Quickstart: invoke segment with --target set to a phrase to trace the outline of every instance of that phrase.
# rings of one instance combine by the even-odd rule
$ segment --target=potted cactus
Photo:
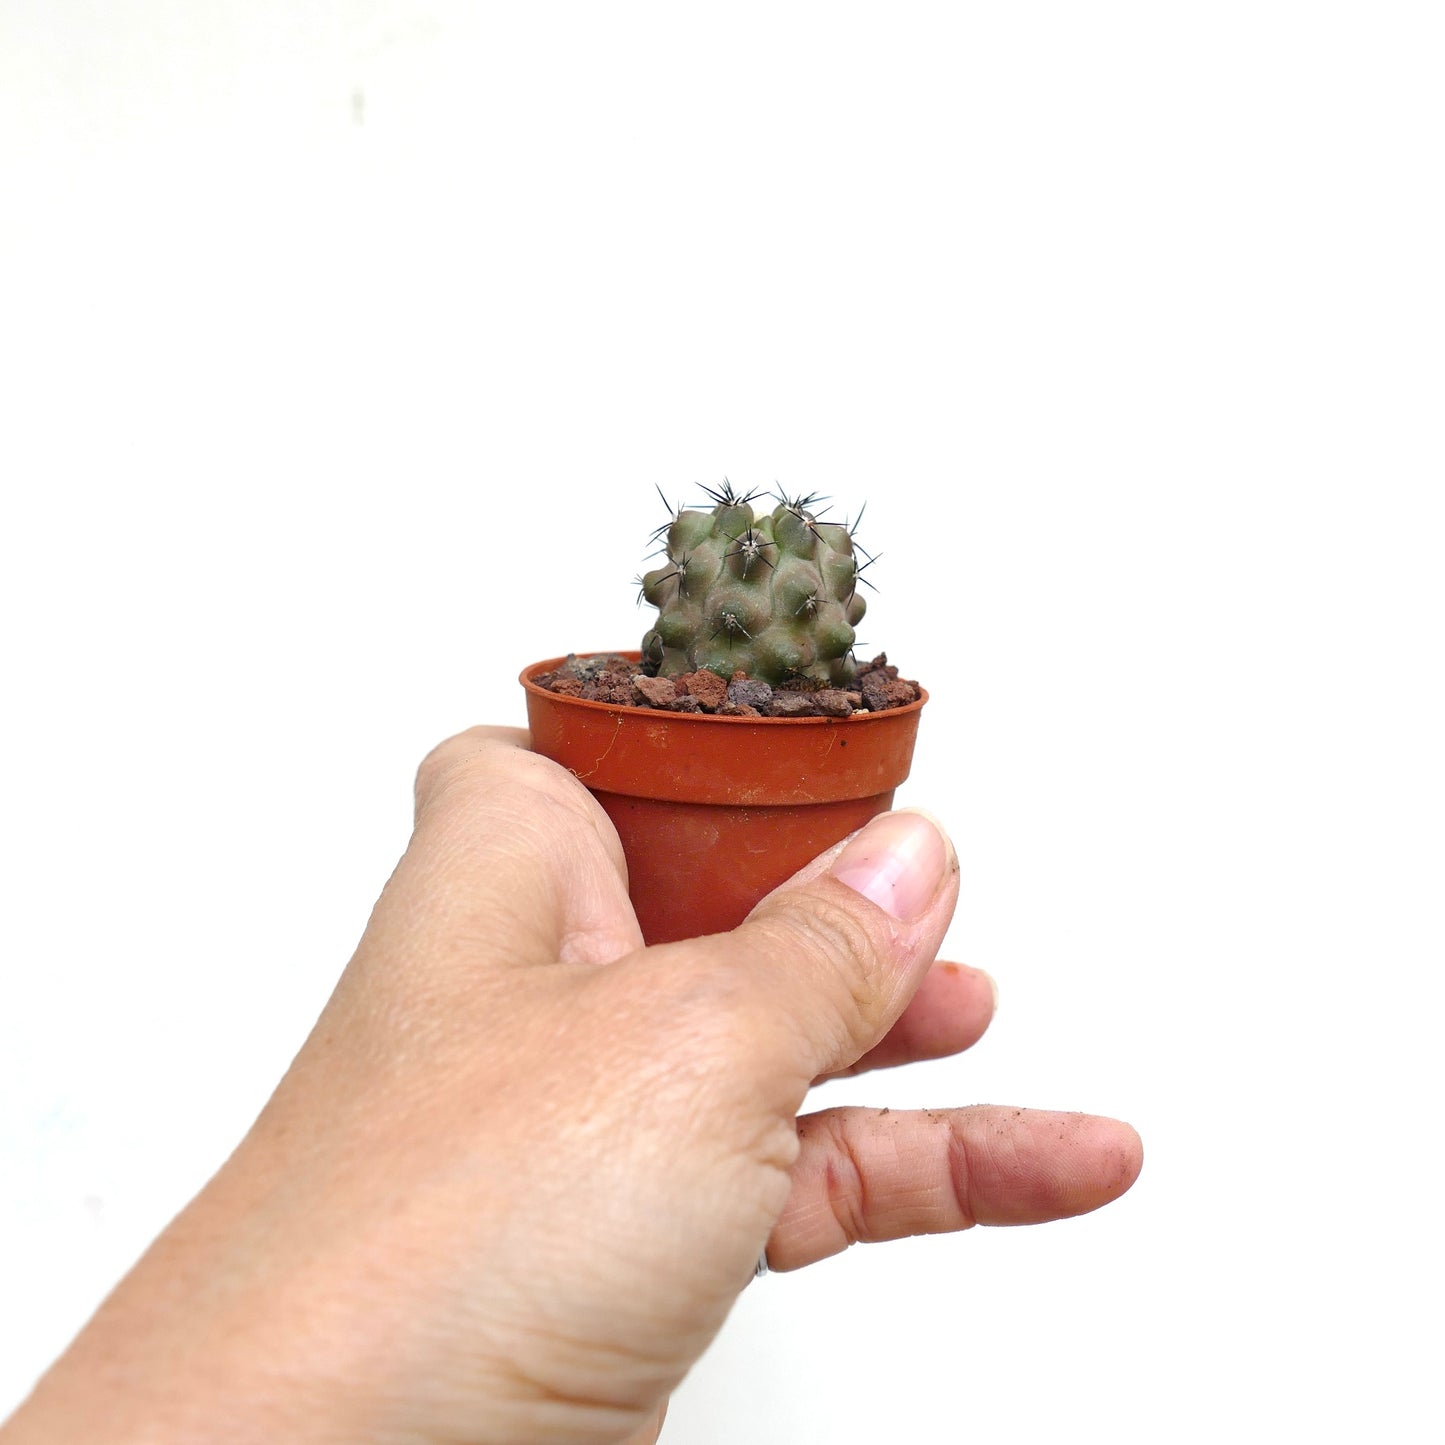
[[[856,543],[856,524],[828,520],[823,497],[778,495],[771,510],[754,510],[757,493],[739,493],[727,482],[706,491],[709,508],[668,507],[670,518],[653,535],[665,559],[639,580],[640,596],[658,612],[636,651],[552,658],[522,673],[534,749],[571,769],[600,802],[617,828],[628,861],[630,895],[649,944],[733,928],[765,893],[893,802],[894,790],[908,774],[924,692],[881,658],[860,666],[853,654],[855,627],[867,609],[859,588],[872,558]]]

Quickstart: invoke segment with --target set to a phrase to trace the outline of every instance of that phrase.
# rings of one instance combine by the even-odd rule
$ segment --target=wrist
[[[110,1445],[226,1445],[284,1439],[291,1445],[318,1445],[356,1440],[357,1382],[371,1378],[358,1354],[366,1348],[365,1332],[338,1327],[312,1272],[288,1265],[253,1198],[257,1184],[234,1159],[154,1242],[0,1431],[0,1445],[35,1445],[103,1439]]]

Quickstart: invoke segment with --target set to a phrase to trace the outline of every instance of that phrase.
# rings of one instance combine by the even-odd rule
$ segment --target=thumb
[[[940,825],[928,814],[912,809],[880,815],[765,898],[735,931],[682,945],[699,961],[738,981],[744,973],[752,1018],[769,1022],[752,1035],[757,1067],[773,1072],[782,1060],[803,1086],[819,1075],[846,1068],[880,1040],[903,1011],[937,954],[955,907],[959,885],[956,853]]]

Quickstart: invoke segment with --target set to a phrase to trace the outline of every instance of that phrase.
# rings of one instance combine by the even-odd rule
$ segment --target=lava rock
[[[909,704],[917,700],[920,691],[915,683],[893,676],[887,676],[887,669],[879,669],[865,675],[862,681],[861,691],[865,705],[872,711],[880,711]]]
[[[570,653],[557,671],[557,676],[576,678],[585,684],[595,680],[603,672],[614,670],[623,660],[615,654],[611,654],[580,658],[574,653]]]
[[[673,679],[640,675],[633,679],[633,685],[645,700],[644,705],[660,708],[669,708],[676,700],[679,693]]]
[[[888,703],[886,691],[888,680],[885,674],[881,670],[864,673],[860,679],[860,691],[865,707],[874,712],[887,709]]]
[[[680,690],[696,698],[705,712],[715,712],[729,701],[728,684],[716,673],[705,669],[681,675],[676,681]]]
[[[814,695],[791,691],[776,691],[766,707],[766,715],[774,717],[809,717],[818,715]]]
[[[812,700],[817,710],[821,715],[835,717],[847,717],[851,715],[853,708],[845,691],[830,688],[821,690],[813,694]]]
[[[734,680],[728,685],[727,692],[728,701],[735,706],[750,708],[759,713],[766,708],[773,695],[773,690],[770,684],[762,680],[753,680],[735,675]]]
[[[630,674],[603,669],[592,681],[585,684],[581,696],[586,700],[598,701],[612,705],[634,706],[633,680]]]

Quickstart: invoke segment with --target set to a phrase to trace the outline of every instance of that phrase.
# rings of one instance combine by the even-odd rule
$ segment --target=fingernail
[[[882,814],[864,827],[845,847],[831,869],[834,878],[865,897],[903,923],[914,921],[930,907],[952,866],[952,850],[939,826],[926,814],[915,809]]]
[[[998,984],[991,974],[983,970],[979,970],[983,975],[988,983],[991,991],[992,1001],[991,1010],[993,1014],[997,1013],[999,998],[999,993]]]

